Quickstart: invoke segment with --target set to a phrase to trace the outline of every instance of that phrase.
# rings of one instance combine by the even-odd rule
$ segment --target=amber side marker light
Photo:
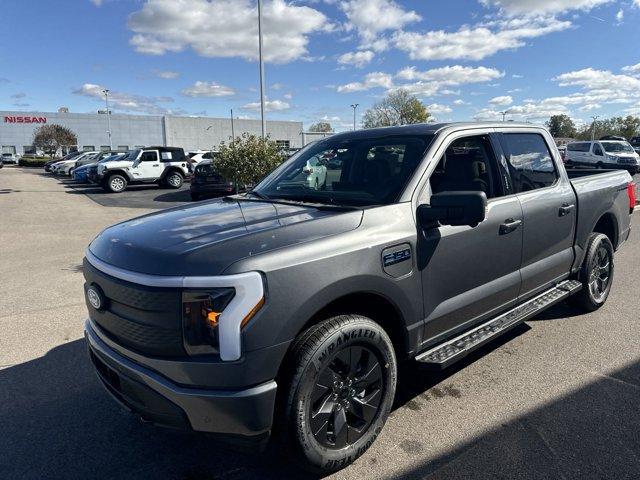
[[[241,329],[245,327],[246,325],[257,312],[261,309],[265,302],[265,300],[263,296],[258,302],[244,318],[241,323],[240,326]]]

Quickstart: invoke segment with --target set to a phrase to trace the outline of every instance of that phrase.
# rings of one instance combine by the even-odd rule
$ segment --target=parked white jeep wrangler
[[[155,183],[164,187],[176,189],[181,187],[185,178],[191,174],[191,169],[182,148],[168,147],[147,147],[131,151],[123,160],[98,164],[97,176],[99,184],[108,192],[119,193],[125,190],[128,184],[145,183]]]

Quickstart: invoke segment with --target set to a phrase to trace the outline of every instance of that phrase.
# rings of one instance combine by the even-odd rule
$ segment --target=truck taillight
[[[627,191],[629,200],[629,204],[630,212],[633,212],[635,208],[636,202],[636,196],[635,187],[636,187],[635,183],[631,182],[630,182],[627,187]]]

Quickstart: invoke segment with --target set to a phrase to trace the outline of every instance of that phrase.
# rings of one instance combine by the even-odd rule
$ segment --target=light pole
[[[265,101],[264,69],[263,54],[263,46],[262,23],[262,0],[258,0],[258,26],[259,48],[259,59],[260,81],[260,103],[262,127],[262,138],[264,139],[266,135]]]
[[[356,110],[359,105],[360,104],[356,103],[350,105],[353,110],[353,129],[355,132],[356,128]]]
[[[600,116],[593,116],[592,119],[593,119],[592,126],[592,130],[591,141],[594,141],[595,139],[595,130],[596,122],[599,117]]]
[[[506,115],[508,114],[508,111],[504,111],[500,112],[497,112],[502,115],[502,122],[505,122]]]
[[[232,139],[232,143],[234,146],[235,148],[235,139],[234,124],[233,109],[231,109],[231,125]]]
[[[109,90],[104,88],[103,93],[105,96],[106,111],[108,126],[108,130],[107,130],[109,141],[109,147],[111,151],[113,150],[112,145],[112,140],[110,124],[110,115],[108,99]]]

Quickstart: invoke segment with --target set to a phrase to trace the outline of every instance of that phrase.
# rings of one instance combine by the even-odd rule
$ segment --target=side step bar
[[[582,284],[575,280],[567,280],[501,315],[488,321],[480,326],[476,327],[417,356],[416,360],[421,363],[431,365],[438,368],[443,369],[463,358],[471,352],[534,316],[543,310],[565,299],[582,288]]]

